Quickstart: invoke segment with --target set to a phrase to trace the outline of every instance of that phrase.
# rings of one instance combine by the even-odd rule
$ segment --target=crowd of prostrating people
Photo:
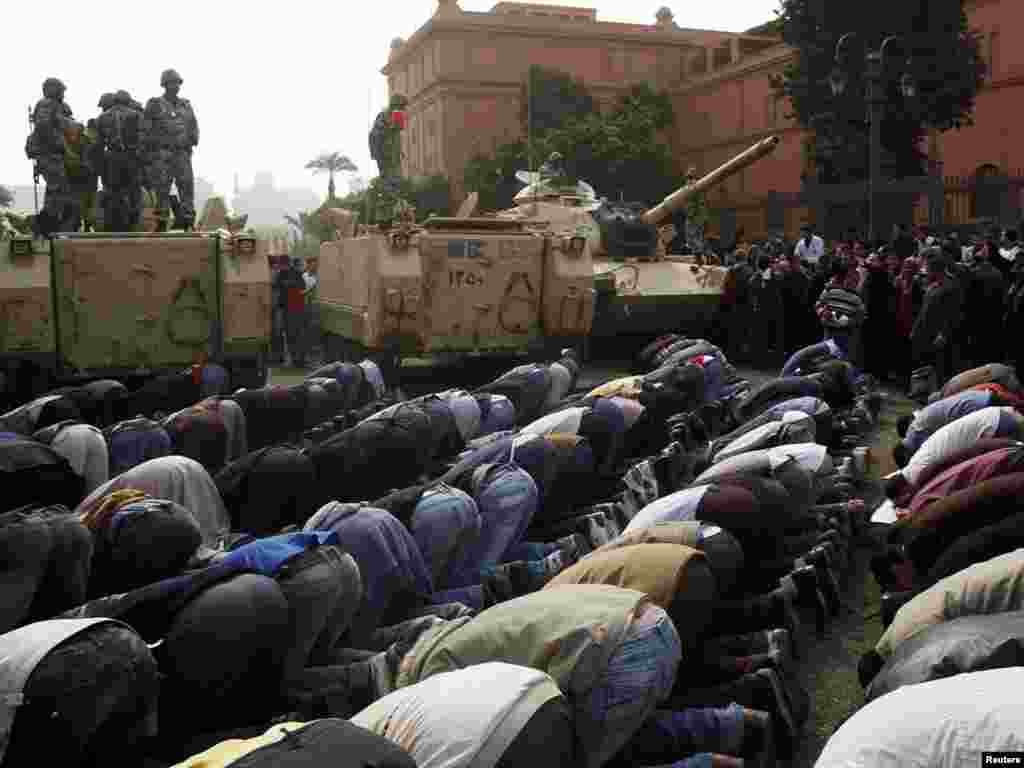
[[[571,351],[552,363],[520,365],[483,387],[397,401],[372,361],[327,364],[299,385],[233,391],[223,369],[211,364],[156,379],[133,391],[110,379],[58,390],[0,416],[3,513],[0,517],[0,683],[1,765],[350,766],[453,768],[770,765],[797,752],[811,701],[794,676],[793,660],[840,610],[840,583],[864,523],[862,434],[877,421],[880,398],[832,344],[816,346],[787,365],[785,375],[757,385],[742,379],[717,346],[673,334],[656,340],[639,355],[637,374],[589,390],[577,386],[580,366]]]
[[[818,767],[983,764],[982,752],[1024,751],[1024,709],[1021,705],[1024,680],[1024,417],[1021,413],[1023,390],[1013,367],[990,363],[949,378],[912,416],[901,419],[898,429],[901,439],[892,453],[900,470],[886,479],[886,501],[870,518],[881,530],[881,550],[872,557],[872,571],[882,591],[883,636],[860,661],[859,672],[868,703],[839,728],[819,758]]]

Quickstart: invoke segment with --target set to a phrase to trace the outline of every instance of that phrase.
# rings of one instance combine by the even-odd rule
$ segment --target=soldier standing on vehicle
[[[198,124],[190,102],[178,96],[183,80],[176,70],[168,69],[161,74],[161,84],[165,89],[164,95],[149,100],[144,111],[143,143],[148,162],[148,182],[157,195],[158,231],[167,231],[170,213],[170,189],[172,181],[177,188],[182,214],[182,221],[176,223],[186,230],[191,230],[195,220],[193,171],[191,161],[192,153],[199,141]]]
[[[114,103],[98,118],[98,129],[105,153],[103,172],[103,181],[105,193],[104,228],[106,232],[129,232],[135,229],[141,214],[141,184],[139,172],[139,155],[142,114],[132,106],[134,102],[127,91],[121,90],[114,95]]]
[[[34,229],[37,236],[47,237],[56,232],[68,230],[71,224],[72,193],[65,169],[65,150],[64,131],[72,116],[71,110],[64,101],[65,85],[58,78],[47,78],[43,84],[43,98],[36,104],[32,114],[33,130],[26,142],[26,155],[35,162],[36,172],[44,177],[46,185],[43,209],[35,219]]]

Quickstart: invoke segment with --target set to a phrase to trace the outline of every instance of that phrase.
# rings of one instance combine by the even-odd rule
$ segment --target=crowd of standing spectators
[[[871,244],[855,237],[827,243],[806,225],[795,244],[779,239],[740,245],[725,259],[729,267],[717,330],[730,359],[757,366],[775,367],[799,349],[828,337],[836,340],[849,360],[877,379],[909,388],[912,371],[931,367],[939,382],[976,365],[996,361],[1007,362],[1021,369],[1024,353],[1012,340],[1024,321],[1024,253],[1016,230],[991,230],[969,237],[932,235],[924,228],[895,227],[890,240]]]

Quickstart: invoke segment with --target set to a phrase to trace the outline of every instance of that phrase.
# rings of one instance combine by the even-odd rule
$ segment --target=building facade
[[[782,139],[778,150],[713,190],[711,207],[730,211],[734,226],[753,236],[780,225],[769,221],[765,200],[799,194],[805,169],[803,129],[789,117],[789,104],[775,95],[771,85],[795,53],[776,37],[757,30],[744,33],[681,28],[668,8],[662,8],[650,25],[600,22],[595,9],[501,1],[487,13],[464,12],[455,0],[440,0],[435,14],[408,40],[395,39],[384,70],[391,93],[401,93],[409,99],[408,126],[403,136],[403,172],[408,176],[448,175],[457,201],[464,197],[463,169],[476,152],[489,152],[500,143],[520,138],[523,87],[530,64],[559,69],[583,81],[599,101],[611,102],[637,81],[671,93],[678,121],[670,140],[682,172],[691,167],[708,172],[762,138],[774,134]],[[1024,95],[1024,49],[1012,45],[1012,30],[1024,28],[1024,3],[1019,0],[965,0],[971,28],[980,40],[989,68],[986,84],[976,101],[975,126],[933,137],[928,152],[946,176],[1013,175],[1024,166],[1024,146],[1014,140],[1016,106]],[[790,206],[784,213],[786,231],[795,231],[810,215],[808,210]]]

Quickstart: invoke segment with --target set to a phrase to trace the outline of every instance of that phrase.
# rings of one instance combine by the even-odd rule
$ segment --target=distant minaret
[[[239,181],[238,173],[235,171],[234,178],[234,194],[236,197],[240,194]]]

